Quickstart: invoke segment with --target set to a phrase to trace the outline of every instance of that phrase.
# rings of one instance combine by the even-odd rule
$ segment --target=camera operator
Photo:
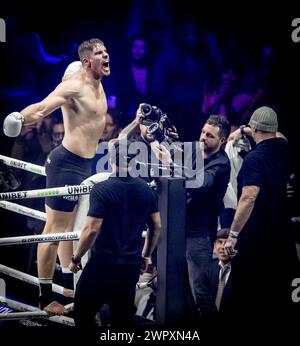
[[[140,153],[135,157],[137,163],[145,169],[140,176],[142,178],[148,183],[154,180],[154,168],[158,169],[168,165],[172,161],[170,152],[159,141],[170,141],[178,139],[177,129],[169,122],[166,125],[167,120],[167,116],[157,107],[146,104],[140,104],[137,110],[135,119],[121,131],[118,137],[119,140],[124,140],[126,139],[136,146],[135,151],[138,146]],[[150,260],[154,266],[156,263],[156,251],[155,250]],[[153,155],[162,162],[153,164]],[[158,200],[158,198],[154,183],[154,187],[152,190]],[[145,225],[145,229],[147,229],[147,225]],[[146,237],[146,242],[148,241]]]
[[[176,128],[172,124],[169,118],[158,107],[149,105],[144,103],[145,104],[140,104],[137,110],[135,120],[122,130],[119,136],[119,139],[124,139],[126,138],[133,143],[135,142],[140,144],[144,143],[147,149],[147,150],[139,152],[138,161],[140,165],[145,165],[147,170],[147,175],[142,177],[149,182],[153,179],[153,168],[156,164],[151,163],[151,155],[155,155],[162,163],[158,168],[163,171],[164,165],[168,165],[173,162],[170,153],[163,144],[164,142],[171,144],[173,140],[177,140],[179,137]]]

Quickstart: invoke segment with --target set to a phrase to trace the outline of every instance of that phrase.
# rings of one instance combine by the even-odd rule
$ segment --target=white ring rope
[[[18,320],[30,318],[45,318],[49,317],[49,316],[46,311],[42,311],[36,310],[38,311],[26,312],[12,312],[0,313],[0,320]]]
[[[63,233],[53,233],[37,235],[22,236],[14,237],[10,237],[0,238],[0,246],[7,245],[11,245],[39,243],[50,242],[68,241],[79,240],[81,232],[65,232]]]
[[[0,272],[14,278],[28,283],[34,285],[39,286],[39,282],[38,278],[28,274],[22,272],[17,270],[0,264]],[[52,286],[52,291],[59,294],[70,297],[74,292],[73,291],[69,289],[65,289],[65,288],[59,285],[53,283]]]
[[[0,302],[7,305],[9,307],[16,310],[22,311],[23,312],[15,313],[4,313],[0,314],[0,319],[6,319],[6,320],[10,319],[8,315],[16,316],[13,319],[22,319],[26,317],[37,318],[38,316],[49,319],[51,321],[71,326],[75,325],[73,319],[65,316],[49,316],[46,311],[43,311],[35,307],[22,303],[13,300],[5,297],[0,296]],[[64,307],[68,310],[68,306]],[[20,317],[18,318],[16,317],[18,316]]]
[[[54,197],[72,195],[76,195],[89,194],[93,185],[71,185],[73,186],[58,187],[54,188],[42,189],[23,191],[0,193],[0,200],[5,200],[24,199],[35,198]]]
[[[14,237],[8,237],[0,238],[0,246],[17,245],[27,244],[40,243],[50,242],[71,241],[80,240],[81,231],[76,232],[54,233],[45,234],[37,235],[22,236]],[[143,231],[142,233],[142,237],[145,238],[147,233],[147,231]],[[61,268],[60,267],[59,265],[57,269]]]
[[[0,207],[17,213],[20,214],[44,221],[46,221],[46,213],[36,210],[23,206],[18,204],[5,201],[0,201]]]
[[[12,158],[6,156],[0,155],[0,160],[3,160],[6,165],[21,169],[37,174],[46,176],[45,167],[30,163]]]

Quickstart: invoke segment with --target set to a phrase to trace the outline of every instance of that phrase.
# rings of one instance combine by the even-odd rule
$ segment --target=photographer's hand
[[[135,122],[138,124],[141,124],[142,123],[142,119],[144,119],[144,115],[142,113],[141,108],[143,104],[144,103],[140,103],[138,108],[136,114]]]
[[[139,132],[139,126],[142,122],[142,120],[144,117],[141,110],[141,106],[144,104],[140,104],[136,112],[136,118],[122,130],[119,134],[118,139],[120,140],[133,137],[134,136]]]

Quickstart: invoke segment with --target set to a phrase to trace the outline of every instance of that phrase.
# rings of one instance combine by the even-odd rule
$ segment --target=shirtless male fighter
[[[67,72],[68,76],[41,102],[28,106],[20,112],[13,112],[6,117],[3,125],[4,133],[11,138],[19,135],[23,126],[34,124],[60,107],[63,115],[65,131],[65,135],[62,144],[50,153],[46,164],[47,188],[69,185],[78,185],[84,180],[91,175],[91,163],[96,151],[97,146],[105,125],[105,115],[107,111],[107,103],[106,96],[101,83],[102,77],[110,75],[109,55],[103,42],[98,39],[92,39],[82,42],[77,50],[82,65],[77,72],[71,73]],[[52,291],[52,282],[56,260],[58,254],[63,268],[68,268],[72,254],[72,242],[63,242],[58,246],[59,242],[39,243],[37,256],[38,264],[38,273],[40,285],[40,307],[50,314],[62,315],[67,313],[64,306],[53,300]],[[47,234],[72,231],[76,210],[75,206],[79,196],[65,196],[63,197],[52,197],[46,198],[46,210],[47,220],[42,234]]]

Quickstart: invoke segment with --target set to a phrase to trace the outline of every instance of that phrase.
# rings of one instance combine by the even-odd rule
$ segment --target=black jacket
[[[223,206],[223,199],[226,192],[230,177],[230,162],[227,155],[223,150],[220,150],[209,158],[204,160],[204,180],[202,186],[198,188],[192,188],[188,189],[187,205],[187,209],[186,213],[187,217],[186,222],[186,228],[190,236],[210,236],[212,240],[214,240],[217,232],[217,223],[218,217]]]

